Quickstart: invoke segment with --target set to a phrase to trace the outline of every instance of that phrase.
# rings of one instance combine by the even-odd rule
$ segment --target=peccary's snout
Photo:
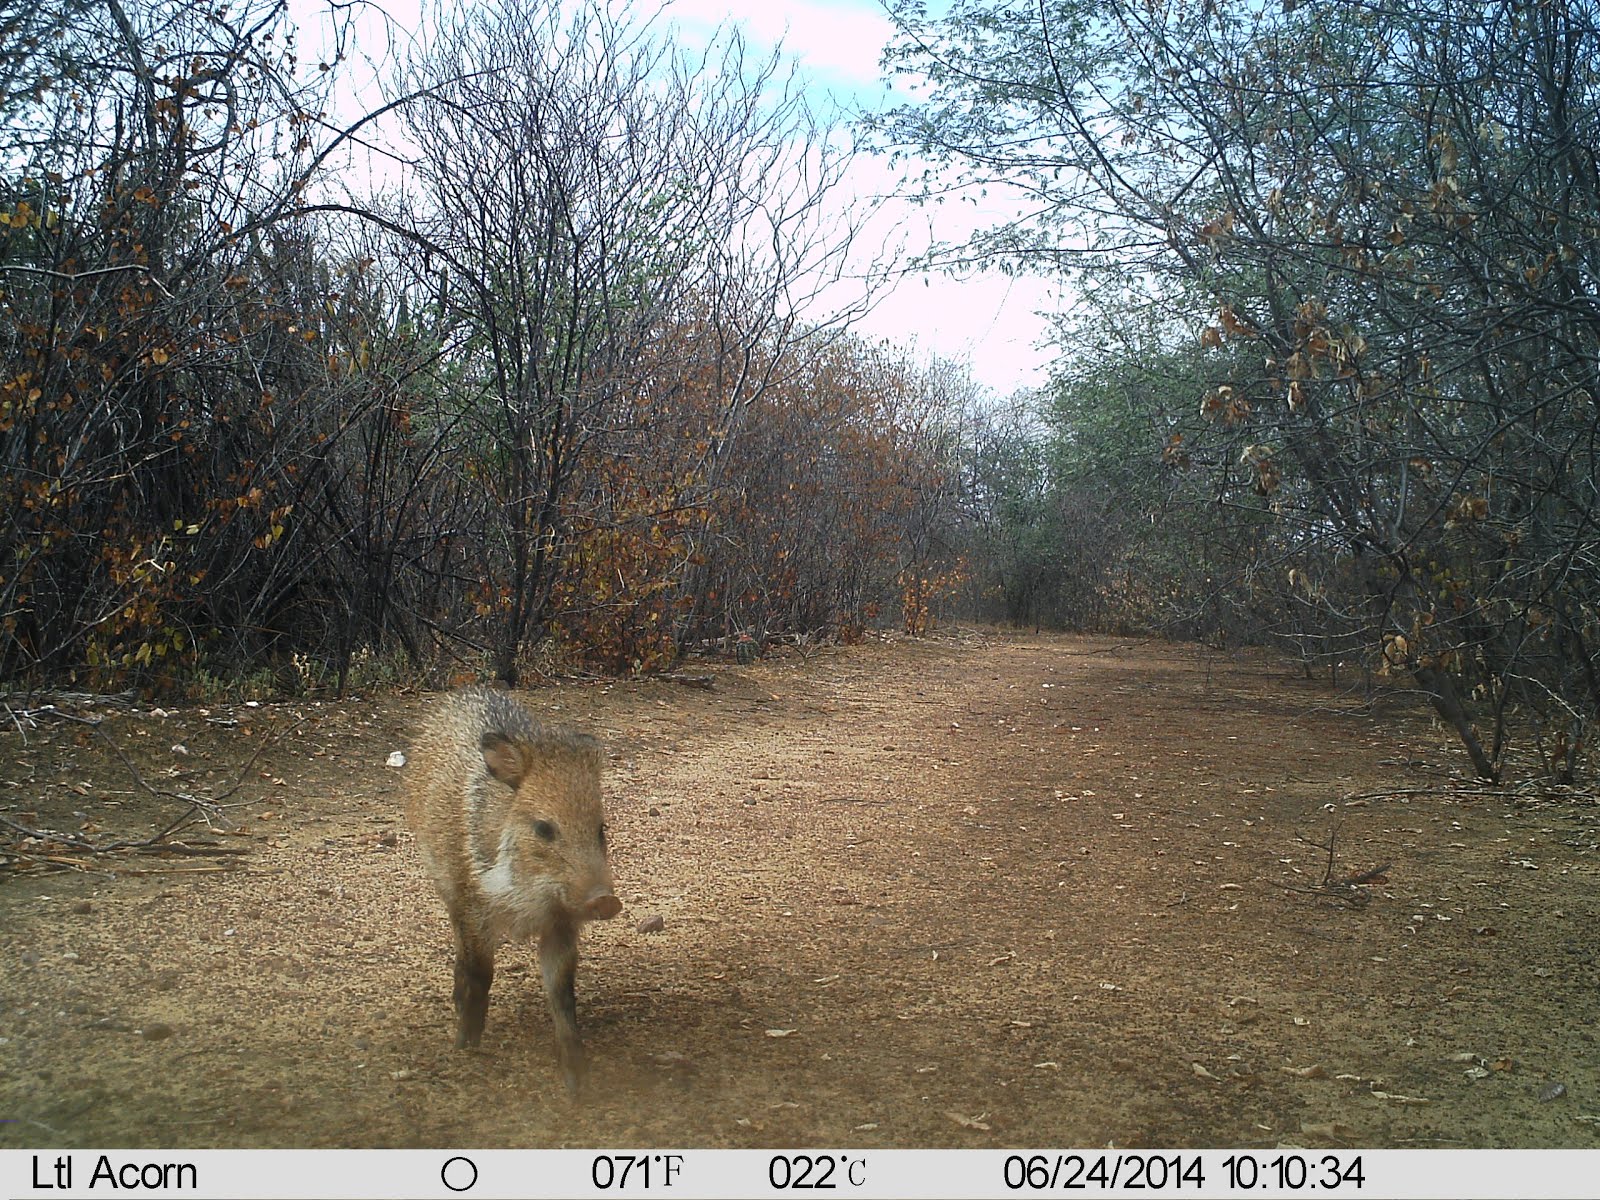
[[[582,908],[582,913],[585,919],[596,920],[607,920],[615,917],[621,912],[622,904],[613,892],[611,883],[603,883],[591,890]]]

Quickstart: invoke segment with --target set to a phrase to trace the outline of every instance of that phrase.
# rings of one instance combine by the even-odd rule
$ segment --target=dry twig
[[[1328,898],[1348,905],[1353,908],[1364,907],[1371,899],[1370,893],[1362,889],[1367,885],[1384,881],[1391,863],[1385,862],[1375,867],[1334,878],[1334,867],[1337,833],[1337,826],[1333,826],[1326,843],[1316,842],[1301,835],[1296,839],[1304,844],[1326,850],[1327,856],[1323,881],[1309,888],[1285,883],[1286,890]]]
[[[25,838],[35,839],[42,847],[55,846],[96,856],[124,853],[168,853],[180,855],[216,857],[248,853],[246,848],[207,844],[197,845],[168,839],[191,822],[202,818],[209,828],[215,822],[226,823],[225,802],[239,791],[248,775],[267,748],[300,727],[300,721],[264,739],[240,769],[232,784],[215,796],[205,797],[153,786],[96,720],[63,712],[50,703],[24,713],[33,722],[44,716],[89,727],[117,757],[139,788],[155,798],[175,800],[187,806],[173,821],[149,837],[98,842],[77,834],[36,829],[0,815],[0,825]],[[41,862],[72,869],[87,869],[87,862],[47,853],[41,854],[17,844],[6,852],[19,861]]]

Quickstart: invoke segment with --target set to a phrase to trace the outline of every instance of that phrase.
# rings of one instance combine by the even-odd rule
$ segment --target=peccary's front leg
[[[578,1029],[575,990],[575,978],[577,966],[577,930],[571,923],[559,922],[542,936],[539,946],[540,968],[557,1040],[558,1059],[563,1079],[570,1094],[577,1095],[586,1072],[586,1060]]]
[[[488,998],[494,971],[494,948],[480,934],[459,917],[454,920],[457,953],[454,982],[454,999],[458,1020],[456,1048],[476,1047],[480,1043],[486,1021]]]

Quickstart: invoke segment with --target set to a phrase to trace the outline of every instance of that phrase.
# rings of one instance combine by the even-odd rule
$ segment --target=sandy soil
[[[0,1146],[738,1146],[1600,1146],[1599,808],[1592,795],[1485,794],[1467,786],[1448,735],[1396,701],[1373,711],[1267,656],[1220,657],[1193,647],[971,631],[705,669],[709,690],[664,681],[558,684],[527,695],[534,709],[606,739],[611,833],[624,916],[586,931],[578,997],[593,1074],[583,1103],[562,1090],[531,949],[503,950],[481,1051],[453,1050],[448,927],[401,821],[402,772],[384,764],[404,743],[419,697],[152,710],[149,704],[73,708],[99,727],[56,718],[0,732],[0,817],[89,837],[146,836],[184,811],[182,802],[141,793],[111,743],[157,788],[215,797],[250,763],[223,827],[189,829],[190,853],[101,856],[4,832],[0,854],[0,1118]],[[1334,880],[1390,864],[1374,881],[1327,889]]]

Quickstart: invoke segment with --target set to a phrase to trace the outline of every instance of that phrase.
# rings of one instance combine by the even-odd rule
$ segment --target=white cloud
[[[973,270],[957,276],[941,272],[905,274],[881,296],[856,327],[864,336],[889,340],[949,360],[968,363],[976,380],[1002,394],[1045,384],[1052,353],[1039,345],[1051,331],[1045,314],[1059,309],[1058,283],[1033,276],[1007,276],[995,270]],[[832,200],[842,210],[860,213],[887,195],[855,239],[856,261],[845,271],[846,279],[821,293],[821,305],[842,305],[861,293],[849,281],[867,274],[885,249],[896,252],[903,263],[927,251],[934,242],[959,244],[977,230],[1014,215],[999,196],[991,195],[982,206],[958,202],[922,206],[893,196],[901,176],[883,157],[864,155],[855,160]]]
[[[781,42],[788,54],[798,59],[804,71],[835,92],[841,103],[850,100],[850,91],[876,89],[879,78],[878,58],[894,27],[876,0],[741,0],[735,3],[713,0],[670,0],[662,14],[688,35],[704,35],[728,20],[740,26],[753,43],[769,49]]]
[[[859,332],[970,365],[976,380],[1002,393],[1044,384],[1051,355],[1037,346],[1049,333],[1049,322],[1038,313],[1057,309],[1057,286],[1050,281],[977,270],[962,278],[921,274],[905,277],[859,322]],[[740,25],[754,50],[767,52],[780,43],[799,64],[804,84],[830,94],[840,106],[881,104],[884,92],[877,62],[894,29],[878,0],[663,0],[657,28],[674,28],[685,47],[697,48],[730,19]],[[933,241],[959,244],[977,229],[1011,216],[1000,196],[993,193],[980,207],[957,201],[923,208],[898,198],[885,201],[855,244],[856,261],[845,266],[846,279],[825,289],[809,316],[822,319],[827,305],[846,308],[859,299],[861,289],[848,280],[866,273],[881,246],[896,245],[908,256],[926,250]],[[895,192],[899,177],[884,158],[862,155],[833,199],[841,213]],[[393,24],[381,28],[372,22],[362,27],[362,50],[381,60],[389,35],[400,40],[427,27],[417,14],[424,0],[392,0],[386,7]],[[314,29],[327,0],[290,0],[295,15]],[[377,92],[375,87],[364,92],[363,102],[370,103]],[[364,64],[351,64],[358,77]]]
[[[1042,313],[1059,308],[1055,283],[1034,277],[1008,277],[993,271],[974,271],[959,279],[942,274],[908,276],[882,298],[857,327],[864,335],[891,340],[945,358],[970,363],[975,379],[1003,394],[1044,384],[1052,354],[1039,346],[1051,329]],[[670,0],[663,15],[690,35],[706,35],[724,19],[738,22],[755,45],[768,49],[780,42],[798,60],[803,73],[844,107],[882,104],[884,88],[879,66],[880,55],[895,29],[877,0]],[[913,256],[936,242],[960,244],[975,231],[1014,216],[1003,196],[993,194],[978,204],[959,202],[923,207],[901,199],[888,199],[857,242],[858,250],[896,243]],[[882,158],[865,156],[855,163],[836,200],[843,206],[895,193],[899,177]]]
[[[943,359],[969,363],[974,379],[1003,395],[1044,384],[1052,354],[1038,346],[1049,326],[1037,313],[1056,307],[1055,290],[1047,281],[1029,277],[1009,278],[985,272],[965,279],[941,275],[908,277],[858,325],[861,333],[936,354]]]

